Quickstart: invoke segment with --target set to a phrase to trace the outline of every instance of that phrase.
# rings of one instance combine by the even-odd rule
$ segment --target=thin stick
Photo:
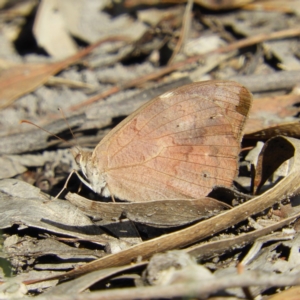
[[[172,64],[173,63],[176,56],[181,50],[185,43],[187,39],[189,32],[190,32],[192,11],[193,5],[194,0],[188,0],[183,18],[181,32],[180,30],[180,35],[177,43],[170,59],[169,60],[168,64]]]
[[[266,34],[261,34],[243,39],[232,43],[214,50],[210,51],[206,53],[191,57],[183,61],[172,64],[150,74],[147,74],[138,78],[134,80],[128,81],[120,85],[111,88],[82,102],[82,103],[70,107],[70,110],[73,111],[95,102],[118,92],[127,88],[131,88],[142,84],[150,80],[154,80],[172,72],[195,62],[206,57],[211,54],[216,53],[226,53],[238,49],[249,46],[269,40],[299,36],[300,34],[300,28],[292,28]]]

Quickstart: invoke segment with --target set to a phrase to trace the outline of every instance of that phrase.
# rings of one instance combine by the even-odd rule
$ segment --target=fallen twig
[[[113,87],[84,101],[81,103],[70,107],[70,110],[73,111],[91,104],[97,101],[114,94],[122,90],[140,85],[148,81],[157,79],[165,75],[195,62],[206,57],[207,56],[214,53],[226,53],[238,49],[256,44],[264,41],[277,39],[297,36],[300,35],[300,28],[293,28],[266,34],[261,34],[243,39],[232,43],[214,50],[210,51],[206,53],[191,57],[183,61],[172,64],[150,74],[147,74],[136,79],[125,82],[122,84]]]

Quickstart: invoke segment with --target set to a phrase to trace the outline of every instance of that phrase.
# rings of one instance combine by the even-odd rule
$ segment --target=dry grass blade
[[[217,254],[221,255],[226,252],[230,249],[237,249],[239,246],[242,247],[248,244],[254,243],[258,238],[267,236],[269,234],[289,224],[299,217],[300,213],[297,213],[290,217],[285,218],[280,221],[266,227],[252,231],[251,232],[228,238],[225,238],[220,240],[202,243],[198,245],[193,246],[186,249],[187,252],[198,259],[215,256]]]

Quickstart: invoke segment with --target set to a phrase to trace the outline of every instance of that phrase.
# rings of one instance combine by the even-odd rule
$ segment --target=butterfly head
[[[105,196],[109,196],[107,192],[105,192],[106,182],[104,174],[99,173],[97,166],[94,165],[92,157],[92,151],[84,150],[81,149],[77,147],[72,149],[71,150],[71,151],[76,162],[79,167],[84,175],[85,179],[78,175],[81,181],[87,186],[95,192],[99,194],[101,194]]]
[[[75,161],[80,168],[82,172],[87,179],[89,179],[88,176],[87,172],[89,167],[89,163],[91,155],[91,152],[85,151],[81,149],[76,147],[71,149],[71,152],[75,160]]]

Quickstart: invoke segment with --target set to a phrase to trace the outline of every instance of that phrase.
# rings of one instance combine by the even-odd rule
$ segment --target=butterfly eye
[[[83,156],[79,153],[75,156],[75,160],[77,164],[80,164],[82,157]]]

